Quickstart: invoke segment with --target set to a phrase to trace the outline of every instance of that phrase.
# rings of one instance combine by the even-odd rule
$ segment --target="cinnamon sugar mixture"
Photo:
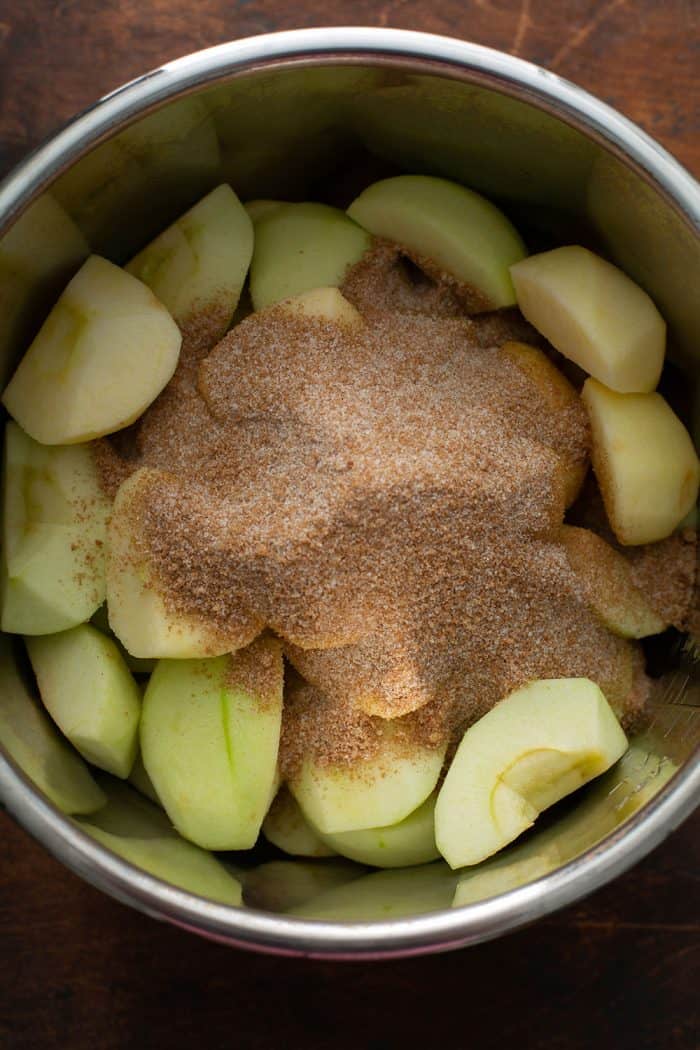
[[[533,678],[585,675],[598,682],[627,726],[644,708],[648,685],[639,646],[614,636],[590,613],[556,534],[564,516],[565,464],[587,458],[589,437],[584,409],[577,399],[566,412],[553,412],[535,381],[497,348],[505,339],[523,338],[527,327],[518,315],[463,317],[449,287],[425,285],[399,266],[395,252],[381,244],[352,270],[343,289],[365,318],[362,326],[341,326],[276,307],[242,321],[210,350],[205,321],[185,334],[180,364],[174,378],[125,443],[101,442],[100,458],[105,487],[113,492],[124,476],[145,465],[134,511],[148,556],[168,606],[243,646],[265,627],[280,635],[286,657],[308,684],[288,691],[281,758],[284,773],[292,773],[306,751],[325,761],[349,764],[378,747],[378,718],[403,717],[408,735],[435,747],[479,717],[510,690]]]

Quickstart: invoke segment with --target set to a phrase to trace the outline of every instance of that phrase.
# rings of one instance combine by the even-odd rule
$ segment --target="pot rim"
[[[0,797],[16,819],[62,863],[108,894],[146,913],[218,941],[275,954],[342,959],[381,958],[426,954],[484,941],[527,924],[590,893],[640,860],[689,816],[700,798],[700,746],[652,801],[612,833],[571,862],[536,881],[502,895],[457,909],[379,922],[339,923],[293,919],[269,913],[220,905],[162,882],[107,850],[56,809],[6,755],[0,751]],[[396,66],[413,72],[467,80],[531,102],[577,128],[624,161],[657,189],[690,227],[700,233],[700,188],[690,174],[656,142],[618,112],[566,80],[535,65],[495,50],[444,36],[401,30],[353,27],[287,31],[242,39],[199,51],[159,67],[104,97],[35,150],[0,185],[0,236],[55,177],[101,141],[163,103],[233,77],[291,66],[347,63]]]

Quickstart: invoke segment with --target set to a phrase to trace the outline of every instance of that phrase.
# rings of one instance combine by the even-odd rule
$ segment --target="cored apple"
[[[536,386],[547,407],[552,411],[562,414],[573,411],[580,404],[577,392],[566,378],[541,350],[526,344],[511,341],[506,343],[500,348],[500,352],[516,365]],[[567,507],[571,506],[578,496],[580,492],[587,473],[589,464],[587,455],[579,458],[561,449],[555,449],[561,458],[565,481],[565,498]]]
[[[664,360],[666,337],[666,325],[651,298],[622,271],[609,262],[580,246],[566,246],[529,257],[511,266],[511,273],[520,309],[528,321],[564,355],[601,382],[621,393],[650,392],[657,386]]]
[[[4,405],[25,431],[37,441],[47,445],[80,443],[121,429],[139,417],[170,380],[177,364],[181,341],[180,331],[167,310],[140,280],[95,254],[87,260],[62,293],[8,384],[2,398]]]
[[[150,500],[150,483],[158,478],[158,472],[145,467],[137,471],[120,486],[113,506],[108,533],[108,553],[106,567],[106,584],[109,626],[131,656],[143,659],[157,658],[186,659],[220,656],[249,644],[262,629],[262,624],[253,620],[233,625],[228,632],[219,631],[193,616],[173,609],[166,596],[141,531],[139,511]]]
[[[138,747],[138,730],[141,711],[141,693],[115,643],[90,624],[83,624],[70,630],[41,637],[26,637],[26,645],[44,705],[53,719],[68,739],[89,762],[121,778],[126,778],[132,770]]]
[[[279,642],[265,636],[238,653],[209,660],[161,660],[152,675],[144,697],[140,739],[143,762],[159,799],[177,830],[189,840],[205,848],[221,850],[248,849],[254,845],[269,806],[272,788],[275,781],[282,711],[283,664]]]
[[[124,785],[113,783],[105,784],[108,797],[107,805],[91,816],[79,819],[81,828],[102,845],[137,867],[164,881],[202,897],[231,906],[240,906],[242,899],[241,884],[220,861],[206,851],[183,839],[172,827],[164,813]]]
[[[382,724],[382,738],[377,753],[369,758],[356,761],[352,766],[328,765],[308,756],[304,761],[299,772],[290,780],[289,787],[306,817],[321,835],[389,826],[401,822],[427,799],[435,787],[443,762],[445,747],[427,748],[417,744],[410,749],[404,739],[400,738],[389,720]]]
[[[593,611],[612,632],[626,638],[641,638],[661,632],[668,626],[649,604],[645,596],[634,584],[630,565],[622,555],[596,534],[587,529],[564,525],[561,530],[559,538],[566,552],[569,563],[578,579],[586,601]]]
[[[433,793],[419,807],[398,823],[388,826],[322,835],[323,841],[341,855],[362,864],[382,868],[408,867],[436,860],[439,856],[435,841],[434,813],[436,797]]]
[[[268,841],[290,855],[316,858],[334,855],[336,851],[328,845],[326,845],[307,821],[295,799],[286,788],[282,787],[276,795],[262,825],[262,831]]]
[[[476,312],[514,305],[515,297],[509,267],[525,256],[526,249],[517,231],[503,213],[483,196],[447,179],[418,175],[403,175],[376,182],[363,191],[348,208],[348,215],[373,235],[399,243],[419,264],[422,259],[451,276],[472,293],[468,305]]]
[[[627,750],[627,739],[603,693],[591,680],[581,678],[534,681],[510,694],[467,730],[458,748],[439,793],[435,810],[435,828],[437,847],[453,869],[481,862],[511,842],[533,824],[540,812],[609,768]]]
[[[149,286],[160,302],[164,304],[182,329],[197,318],[206,316],[208,323],[216,319],[219,327],[211,332],[213,342],[225,333],[236,309],[253,253],[253,227],[249,215],[229,185],[222,184],[208,194],[151,242],[127,264],[126,270]]]
[[[326,205],[310,203],[281,205],[258,220],[255,227],[255,245],[250,275],[250,291],[255,310],[259,310],[280,301],[320,287],[340,285],[349,267],[358,262],[372,242],[370,236],[343,212]]]
[[[296,313],[304,317],[314,318],[341,325],[356,325],[362,323],[362,317],[358,311],[341,293],[336,287],[322,287],[313,289],[290,298],[283,300],[279,303],[280,308]]]
[[[44,446],[37,443],[14,423],[8,423],[5,430],[1,572],[0,585],[2,596],[2,629],[14,633],[40,635],[68,629],[88,619],[105,598],[105,547],[109,503],[101,491],[90,446]]]
[[[0,741],[11,757],[34,784],[54,805],[66,814],[85,814],[100,809],[106,801],[105,795],[93,778],[85,762],[58,732],[18,672],[8,638],[2,638],[0,642],[0,670],[3,686],[0,696]]]
[[[584,385],[582,396],[591,424],[593,442],[592,461],[609,521],[620,544],[631,545],[651,543],[668,537],[697,501],[700,482],[700,462],[689,433],[663,397],[659,393],[621,394],[590,378]]]

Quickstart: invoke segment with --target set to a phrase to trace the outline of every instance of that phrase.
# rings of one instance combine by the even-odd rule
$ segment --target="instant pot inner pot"
[[[315,199],[344,207],[369,181],[402,171],[447,176],[491,197],[512,218],[533,252],[566,243],[583,243],[607,254],[650,292],[669,323],[672,387],[685,393],[674,404],[700,441],[699,360],[693,357],[693,336],[700,328],[700,302],[691,290],[700,286],[700,249],[689,227],[658,190],[612,152],[536,106],[480,85],[414,72],[389,64],[376,67],[348,63],[310,66],[295,65],[244,76],[169,103],[99,145],[61,175],[5,235],[21,265],[0,269],[0,349],[3,383],[63,285],[82,262],[85,238],[90,248],[120,264],[199,197],[222,181],[229,181],[241,198]],[[492,861],[456,873],[440,862],[414,869],[370,873],[356,865],[342,863],[343,874],[330,875],[336,860],[294,861],[262,841],[252,853],[221,857],[242,875],[245,901],[250,907],[341,921],[384,919],[419,914],[482,900],[537,879],[587,850],[651,800],[700,743],[700,669],[690,640],[671,630],[648,644],[648,664],[655,678],[652,723],[623,760],[604,777],[541,817],[535,830]]]

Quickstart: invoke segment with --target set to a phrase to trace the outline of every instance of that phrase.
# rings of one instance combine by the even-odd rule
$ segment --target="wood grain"
[[[439,1047],[492,1050],[697,1050],[700,942],[700,816],[686,823],[673,838],[632,872],[576,906],[501,940],[447,955],[377,963],[346,964],[256,956],[215,945],[148,919],[105,897],[57,864],[6,817],[0,820],[2,839],[0,918],[0,1046],[9,1050],[54,1048],[108,1050],[200,1047],[251,1050],[402,1050]]]
[[[10,1050],[217,1047],[391,1050],[427,1046],[546,1050],[695,1050],[700,1043],[700,815],[689,821],[645,862],[584,902],[503,940],[447,956],[355,966],[252,956],[208,943],[147,919],[101,895],[61,867],[4,815],[0,814],[0,1046]],[[388,0],[384,3],[340,0],[198,0],[0,0],[0,176],[47,134],[100,95],[161,62],[228,39],[272,30],[319,25],[366,24],[418,29],[474,40],[543,64],[594,92],[644,127],[694,172],[700,172],[700,120],[696,90],[700,9],[695,0],[563,0],[559,4],[504,0]]]
[[[695,0],[561,0],[557,4],[520,0],[441,0],[440,4],[417,0],[298,0],[294,3],[277,0],[147,0],[0,0],[0,96],[1,100],[0,171],[8,168],[43,137],[100,96],[148,69],[193,50],[231,39],[274,30],[326,25],[373,25],[415,29],[455,36],[508,51],[545,66],[587,88],[639,123],[695,172],[700,171],[700,110],[696,103],[700,6]]]

